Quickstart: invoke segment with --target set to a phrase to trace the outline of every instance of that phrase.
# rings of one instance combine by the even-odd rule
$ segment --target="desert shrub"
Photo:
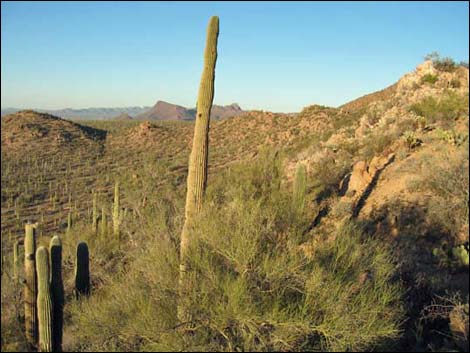
[[[424,98],[421,102],[414,104],[410,107],[410,110],[418,115],[425,117],[428,123],[434,123],[436,122],[447,123],[451,122],[461,115],[464,114],[468,114],[468,94],[464,95],[460,95],[454,92],[446,91],[439,100],[431,96]]]
[[[461,87],[461,83],[459,79],[453,78],[450,82],[450,86],[453,88],[459,88]]]
[[[457,132],[453,130],[446,130],[439,128],[438,127],[435,131],[435,135],[436,135],[438,139],[442,140],[451,144],[459,146],[463,144],[468,138],[468,135],[465,135]]]
[[[421,78],[421,83],[426,83],[433,84],[438,80],[438,76],[437,75],[427,74]]]
[[[345,151],[343,151],[335,155],[326,155],[316,162],[311,165],[311,171],[313,186],[316,191],[317,195],[328,195],[338,190],[341,181],[350,170],[351,165],[350,155]]]
[[[459,295],[447,295],[443,296],[436,296],[431,304],[425,307],[421,314],[420,320],[422,326],[436,326],[440,324],[440,330],[433,330],[441,339],[438,345],[432,348],[437,351],[467,351],[469,340],[469,297],[463,298]],[[447,325],[442,325],[443,320]]]
[[[422,140],[418,138],[414,132],[412,131],[407,131],[403,134],[403,138],[408,149],[410,150],[419,146],[422,144]]]
[[[193,231],[190,255],[187,298],[194,321],[179,326],[176,318],[178,265],[178,250],[167,237],[156,237],[147,241],[128,268],[115,275],[115,280],[85,301],[71,305],[75,348],[80,350],[205,351],[252,351],[343,350],[372,349],[380,345],[386,339],[398,337],[401,317],[400,290],[391,280],[395,268],[389,250],[381,243],[370,239],[364,240],[360,229],[349,223],[340,227],[332,240],[318,243],[313,254],[305,254],[302,250],[304,223],[293,208],[291,191],[282,187],[281,163],[277,157],[261,158],[254,163],[234,166],[212,180],[208,189],[206,202]]]
[[[442,58],[439,53],[435,52],[434,52],[425,56],[425,60],[432,60],[434,66],[437,70],[441,71],[450,72],[454,71],[457,67],[457,65],[453,59],[449,57],[446,57]]]
[[[469,67],[469,63],[464,61],[461,61],[459,64],[459,66],[461,66],[468,69]]]
[[[454,147],[441,146],[439,150],[433,152],[426,156],[423,160],[421,179],[414,186],[416,189],[432,193],[433,197],[429,201],[428,211],[432,219],[439,223],[449,234],[452,240],[456,241],[464,228],[468,227],[469,217],[469,175],[468,140],[466,146],[462,146],[457,151]]]
[[[374,129],[363,141],[360,151],[360,155],[362,159],[369,160],[376,156],[383,155],[387,148],[393,144],[399,137],[401,133],[400,130],[394,129],[390,129],[385,131],[381,129]]]

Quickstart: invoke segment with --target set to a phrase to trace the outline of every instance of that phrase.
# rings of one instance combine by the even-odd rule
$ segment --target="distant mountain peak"
[[[149,110],[135,117],[136,119],[145,120],[191,120],[195,119],[196,112],[196,108],[189,108],[160,100],[155,103],[155,105]],[[243,111],[237,103],[233,103],[226,106],[213,105],[211,111],[211,118],[217,119],[224,118],[228,118],[242,113]]]

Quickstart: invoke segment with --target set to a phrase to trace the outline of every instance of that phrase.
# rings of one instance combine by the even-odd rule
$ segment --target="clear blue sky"
[[[313,103],[336,106],[355,98],[390,85],[421,62],[425,54],[435,51],[459,61],[469,61],[469,7],[467,2],[171,2],[1,2],[1,107],[54,109],[58,108],[113,107],[152,105],[160,99],[190,107],[194,107],[201,73],[206,26],[211,15],[220,17],[219,54],[217,63],[215,104],[239,103],[243,108],[293,112]]]

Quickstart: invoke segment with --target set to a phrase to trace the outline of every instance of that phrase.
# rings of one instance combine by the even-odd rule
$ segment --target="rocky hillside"
[[[1,119],[1,139],[2,153],[8,154],[13,153],[19,153],[23,154],[32,151],[39,153],[49,153],[59,150],[63,152],[67,150],[72,150],[78,146],[85,147],[98,146],[105,138],[106,132],[77,124],[67,120],[45,113],[41,113],[30,110],[19,111],[19,112],[7,115]]]
[[[357,116],[333,131],[327,126],[331,133],[318,143],[298,153],[286,166],[292,176],[298,163],[305,164],[314,183],[313,202],[318,204],[318,215],[312,225],[314,234],[332,234],[337,225],[346,219],[353,219],[363,225],[370,237],[382,239],[394,247],[402,279],[409,290],[407,301],[409,322],[403,339],[404,345],[416,342],[412,332],[414,325],[422,325],[422,342],[435,349],[456,349],[468,346],[468,306],[469,284],[468,252],[469,240],[468,205],[469,174],[469,107],[469,70],[460,66],[443,69],[431,61],[426,61],[412,72],[405,75],[393,86],[342,106],[338,117],[344,119],[344,112],[355,112]],[[433,330],[445,332],[453,339],[449,341],[442,335],[432,335]],[[448,305],[448,310],[440,310],[444,305]],[[305,109],[303,114],[308,114],[310,109]],[[424,349],[416,345],[413,349]]]

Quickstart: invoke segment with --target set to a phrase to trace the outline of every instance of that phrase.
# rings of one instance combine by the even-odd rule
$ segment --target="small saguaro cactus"
[[[60,353],[62,349],[63,314],[64,301],[64,289],[62,277],[62,244],[59,236],[55,236],[51,239],[49,248],[50,250],[51,276],[51,294],[54,305],[53,306],[53,326],[52,330],[53,334],[53,350]]]
[[[189,161],[187,184],[187,190],[185,210],[185,220],[181,236],[180,247],[180,273],[179,271],[180,302],[178,305],[178,319],[183,322],[188,320],[188,309],[184,303],[186,299],[185,291],[187,266],[187,256],[190,240],[190,234],[194,217],[200,212],[206,187],[207,178],[208,151],[210,116],[214,94],[215,69],[217,56],[217,43],[219,31],[219,19],[216,15],[210,19],[207,31],[206,45],[204,53],[204,65],[198,93],[197,110],[192,148]]]
[[[115,186],[114,196],[113,211],[112,220],[113,218],[113,235],[117,238],[119,239],[120,235],[120,228],[119,230],[120,222],[120,208],[119,187],[119,183],[120,182],[116,181]]]
[[[89,253],[88,246],[86,242],[80,242],[77,247],[76,259],[75,270],[75,291],[77,300],[82,295],[88,296],[90,293],[90,285],[89,262]]]
[[[13,248],[13,279],[15,283],[15,285],[18,283],[19,275],[18,276],[19,262],[19,242],[17,241],[15,241]]]
[[[52,336],[52,302],[49,278],[50,280],[49,256],[47,248],[42,246],[37,249],[36,256],[38,287],[37,305],[38,311],[39,341],[39,347],[41,352],[52,352],[53,343]]]
[[[297,167],[294,181],[293,194],[293,207],[298,211],[302,212],[304,207],[306,190],[307,177],[306,168],[304,164],[299,164]]]
[[[70,234],[72,225],[72,216],[71,211],[69,211],[67,221],[67,229],[66,233],[67,235]]]
[[[107,234],[107,219],[104,206],[103,208],[102,206],[101,218],[100,229],[101,236],[105,237]]]
[[[95,235],[97,232],[97,222],[98,218],[97,201],[97,193],[95,192],[93,192],[93,207],[92,218],[93,216],[92,223],[92,230]]]
[[[36,300],[37,302],[37,282],[36,273],[35,252],[36,248],[35,231],[35,225],[28,223],[25,227],[24,252],[25,250],[24,272],[25,280],[24,289],[25,311],[25,331],[27,341],[31,348],[36,347],[37,343],[38,328],[37,309]]]

